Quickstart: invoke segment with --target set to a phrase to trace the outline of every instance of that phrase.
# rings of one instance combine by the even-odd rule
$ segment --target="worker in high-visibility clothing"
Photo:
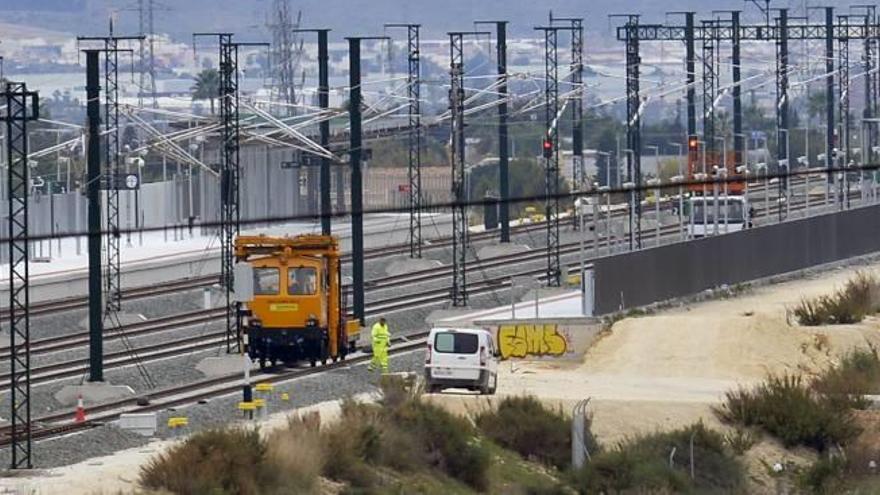
[[[390,343],[390,335],[386,321],[384,317],[380,317],[378,322],[374,323],[371,330],[372,344],[372,359],[368,367],[369,372],[379,368],[383,374],[388,372],[388,350]]]

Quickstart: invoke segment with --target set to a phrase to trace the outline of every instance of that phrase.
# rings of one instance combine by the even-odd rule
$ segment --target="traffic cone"
[[[86,421],[85,409],[84,409],[82,396],[80,394],[78,397],[77,406],[75,410],[75,414],[74,423],[81,423]]]

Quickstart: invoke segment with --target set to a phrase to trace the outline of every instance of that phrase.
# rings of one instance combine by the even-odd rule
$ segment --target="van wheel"
[[[479,388],[479,391],[481,395],[489,395],[492,393],[492,389],[491,389],[489,384],[490,380],[491,379],[487,376],[485,383],[481,384]]]

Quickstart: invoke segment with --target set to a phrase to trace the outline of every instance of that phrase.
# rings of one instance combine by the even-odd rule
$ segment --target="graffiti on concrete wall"
[[[498,326],[497,337],[501,359],[535,357],[556,357],[564,355],[568,350],[568,337],[562,333],[556,324],[507,324]]]

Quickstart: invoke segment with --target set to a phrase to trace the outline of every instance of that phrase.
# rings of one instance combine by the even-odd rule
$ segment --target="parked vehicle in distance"
[[[689,209],[688,235],[691,239],[720,234],[737,232],[750,227],[749,208],[744,196],[694,196],[689,199]]]
[[[430,333],[427,342],[425,369],[426,388],[429,393],[439,392],[446,388],[462,388],[490,395],[494,394],[497,388],[497,371],[498,351],[492,334],[484,329],[460,328],[433,328]]]

